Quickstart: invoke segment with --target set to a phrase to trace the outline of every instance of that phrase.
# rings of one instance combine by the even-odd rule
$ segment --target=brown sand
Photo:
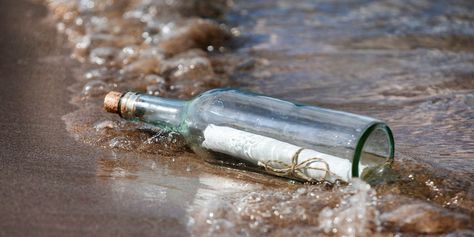
[[[68,52],[64,49],[65,41],[58,35],[50,22],[43,22],[48,9],[37,3],[15,1],[0,1],[0,107],[3,113],[0,119],[0,236],[81,236],[86,235],[127,236],[131,235],[146,236],[184,236],[186,229],[179,221],[184,212],[171,200],[165,205],[151,208],[135,200],[133,196],[121,196],[119,201],[112,201],[113,192],[107,180],[96,180],[96,160],[103,155],[101,151],[76,141],[67,133],[61,116],[75,109],[68,101],[70,97],[66,86],[72,84],[73,80],[69,70],[74,63],[68,56]]]

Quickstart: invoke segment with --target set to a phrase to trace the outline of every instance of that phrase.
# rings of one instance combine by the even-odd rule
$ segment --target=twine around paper
[[[292,157],[292,160],[290,164],[277,160],[258,161],[258,165],[264,167],[267,172],[277,176],[287,177],[291,177],[299,179],[310,182],[318,182],[326,180],[329,178],[330,172],[329,166],[327,162],[320,158],[315,157],[306,160],[298,164],[298,159],[299,155],[304,148],[299,148]],[[323,179],[316,179],[307,175],[305,171],[309,169],[323,171],[325,172]],[[312,164],[317,162],[324,164],[325,168],[312,167],[308,165]],[[282,168],[276,168],[280,166]]]

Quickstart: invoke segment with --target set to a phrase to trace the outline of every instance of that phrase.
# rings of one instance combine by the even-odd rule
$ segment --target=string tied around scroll
[[[320,158],[314,157],[306,160],[302,162],[298,163],[298,158],[300,154],[305,148],[299,148],[292,157],[291,164],[277,160],[258,161],[258,165],[264,167],[267,172],[277,176],[286,177],[291,177],[295,178],[309,182],[318,182],[323,181],[328,179],[330,175],[330,171],[329,166],[327,162]],[[316,179],[311,177],[307,174],[306,170],[315,170],[324,171],[324,176],[320,179]],[[324,166],[324,168],[315,167],[310,165],[314,163],[322,163]]]

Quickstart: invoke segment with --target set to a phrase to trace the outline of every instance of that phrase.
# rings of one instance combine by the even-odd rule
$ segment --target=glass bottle
[[[112,91],[105,97],[104,104],[106,111],[119,114],[123,118],[134,121],[141,121],[158,126],[163,129],[180,133],[195,152],[209,161],[225,161],[229,163],[239,161],[271,174],[303,181],[341,180],[348,181],[353,177],[358,177],[381,166],[392,163],[394,155],[394,141],[391,130],[384,122],[370,117],[295,103],[235,89],[214,89],[201,94],[187,101],[159,97],[133,92],[121,93]]]

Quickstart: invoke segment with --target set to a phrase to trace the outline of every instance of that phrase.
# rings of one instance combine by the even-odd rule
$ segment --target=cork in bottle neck
[[[104,102],[104,108],[107,112],[112,113],[120,114],[120,100],[124,93],[114,91],[110,91],[105,97]]]

